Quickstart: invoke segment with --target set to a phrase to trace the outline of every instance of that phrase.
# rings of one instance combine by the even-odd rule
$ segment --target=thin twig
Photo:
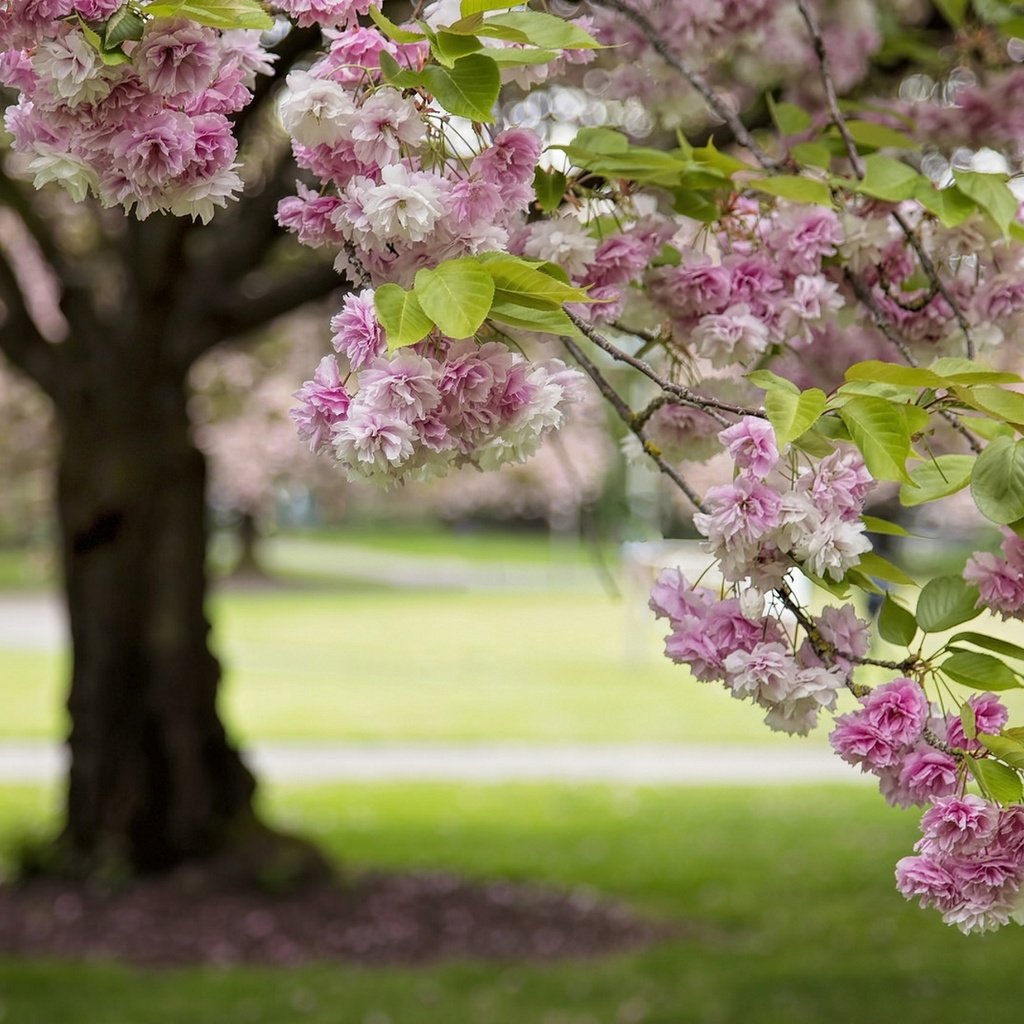
[[[821,81],[824,87],[829,114],[842,139],[855,176],[862,181],[865,176],[865,165],[840,108],[831,72],[828,54],[817,18],[805,0],[796,0],[797,6],[808,28],[818,61]],[[940,294],[950,307],[964,336],[967,359],[975,358],[975,347],[969,324],[962,310],[942,279],[930,256],[921,243],[912,227],[897,208],[890,213],[917,256],[922,269],[935,290]]]
[[[726,412],[739,417],[750,416],[767,419],[764,409],[744,407],[699,395],[682,385],[666,380],[646,362],[627,353],[606,338],[589,323],[566,308],[566,313],[575,326],[591,341],[615,359],[632,367],[656,384],[665,392],[675,397],[680,403],[692,406],[714,415],[715,410]],[[726,421],[719,419],[725,425],[729,425]]]
[[[639,28],[652,48],[700,94],[709,108],[728,126],[737,142],[748,150],[763,168],[770,169],[777,168],[781,163],[769,156],[753,138],[741,120],[712,88],[699,72],[690,67],[668,48],[655,26],[641,13],[621,0],[591,0],[591,4],[620,14]]]
[[[695,509],[705,513],[706,509],[696,492],[645,436],[642,425],[637,425],[635,416],[631,408],[604,377],[597,366],[588,358],[571,338],[563,336],[561,340],[568,351],[587,374],[624,423],[639,439],[645,453],[655,464],[686,496]]]

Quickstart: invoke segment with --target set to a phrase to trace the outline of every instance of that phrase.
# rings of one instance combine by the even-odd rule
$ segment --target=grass
[[[473,741],[494,739],[538,741],[619,741],[790,742],[763,729],[757,709],[728,700],[720,688],[693,683],[686,672],[661,657],[659,627],[639,601],[618,604],[599,592],[557,591],[474,593],[349,589],[224,591],[214,599],[215,644],[226,668],[222,707],[231,726],[243,739]],[[62,732],[63,658],[54,653],[0,648],[0,737],[52,737]]]
[[[995,1024],[1019,1021],[1019,980],[1024,934],[1014,926],[995,935],[966,938],[901,900],[892,887],[892,863],[909,850],[916,832],[915,815],[894,813],[874,794],[856,787],[772,789],[633,789],[526,785],[491,787],[409,784],[278,790],[267,801],[277,818],[314,834],[349,866],[444,868],[479,877],[521,878],[600,890],[651,912],[687,921],[693,938],[598,962],[535,965],[453,963],[421,970],[364,970],[335,965],[291,970],[199,970],[138,972],[112,965],[0,962],[0,1003],[5,1021],[29,1024],[282,1024],[689,1024],[851,1024],[863,1021],[908,1024],[982,1020]],[[9,836],[17,822],[39,822],[45,797],[24,787],[0,793],[0,831]]]

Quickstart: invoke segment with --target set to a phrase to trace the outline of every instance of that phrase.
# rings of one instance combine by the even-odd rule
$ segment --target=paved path
[[[668,784],[693,785],[720,784],[786,784],[804,782],[859,782],[868,778],[840,761],[826,748],[794,744],[765,748],[663,745],[572,745],[544,746],[508,743],[481,745],[348,744],[258,744],[249,751],[249,759],[259,776],[275,782],[299,783],[402,780],[489,783],[520,781],[554,781],[574,783]],[[57,745],[41,742],[0,742],[0,782],[47,782],[59,777],[65,768],[64,750]]]

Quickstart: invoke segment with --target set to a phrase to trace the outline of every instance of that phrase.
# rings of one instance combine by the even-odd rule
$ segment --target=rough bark
[[[88,871],[107,861],[149,871],[209,853],[223,843],[231,827],[250,816],[254,780],[226,735],[215,708],[220,666],[208,647],[205,608],[204,459],[190,440],[183,382],[171,377],[108,402],[94,395],[63,410],[58,497],[66,589],[73,647],[73,668],[69,700],[71,761],[65,842],[68,852]]]

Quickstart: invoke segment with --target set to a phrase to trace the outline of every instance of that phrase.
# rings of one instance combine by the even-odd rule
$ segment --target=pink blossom
[[[474,158],[471,164],[471,171],[482,179],[498,187],[504,193],[509,183],[522,184],[532,181],[541,151],[541,141],[535,133],[523,128],[510,128],[498,134],[491,145]]]
[[[697,352],[710,360],[713,366],[721,367],[735,363],[745,363],[764,351],[769,345],[768,329],[765,323],[752,313],[751,309],[746,303],[740,302],[732,305],[720,314],[709,314],[700,318],[692,334],[693,343]]]
[[[139,76],[150,90],[167,97],[191,96],[200,92],[213,82],[219,69],[220,58],[216,32],[183,19],[156,19],[148,25],[145,33],[133,52],[133,64]]]
[[[834,255],[843,238],[842,229],[838,218],[833,211],[818,207],[787,206],[778,213],[774,226],[767,236],[767,244],[778,256],[780,265],[795,276],[799,274],[814,274],[819,271],[822,259]]]
[[[297,427],[300,437],[309,441],[311,451],[316,452],[324,449],[334,427],[346,417],[352,399],[341,380],[336,359],[332,356],[325,356],[319,364],[312,380],[304,382],[302,388],[294,394],[301,404],[291,410],[291,416]]]
[[[652,589],[648,605],[657,616],[675,621],[691,616],[703,619],[707,614],[714,600],[714,595],[708,588],[692,586],[679,568],[668,568],[661,571]]]
[[[852,713],[838,718],[829,739],[831,744],[841,758],[851,764],[860,765],[863,770],[872,772],[892,766],[897,762],[898,754],[892,741],[876,727],[871,725],[858,713]]]
[[[864,722],[877,731],[896,747],[915,745],[920,737],[929,713],[929,706],[922,689],[914,680],[907,678],[898,678],[875,689],[861,700],[862,709],[858,714]]]
[[[366,289],[358,294],[350,293],[344,297],[342,309],[329,321],[333,332],[332,343],[336,351],[348,358],[350,366],[356,370],[361,369],[383,353],[385,346],[384,333],[376,317],[373,290]]]
[[[917,748],[905,754],[896,779],[888,783],[883,779],[880,789],[887,800],[896,806],[906,807],[915,804],[923,804],[940,797],[945,797],[955,793],[959,786],[956,760],[948,754],[922,744]]]
[[[977,552],[966,562],[963,572],[963,579],[979,588],[979,604],[999,613],[1003,618],[1019,617],[1024,606],[1024,571],[1014,566],[1008,561],[988,552]]]
[[[754,417],[747,416],[734,425],[720,432],[718,437],[737,466],[750,470],[753,475],[763,478],[776,466],[780,455],[776,446],[774,430],[768,421]]]
[[[999,821],[999,808],[976,795],[942,797],[936,800],[923,816],[921,821],[923,836],[915,848],[926,854],[952,854],[958,856],[965,856],[979,851],[995,838]]]
[[[987,692],[980,694],[973,694],[967,700],[974,713],[977,733],[998,734],[1007,723],[1009,716],[1008,710],[995,694]],[[964,733],[960,714],[950,714],[947,718],[947,742],[954,747],[974,752],[981,750],[983,746],[976,740],[969,740]]]

